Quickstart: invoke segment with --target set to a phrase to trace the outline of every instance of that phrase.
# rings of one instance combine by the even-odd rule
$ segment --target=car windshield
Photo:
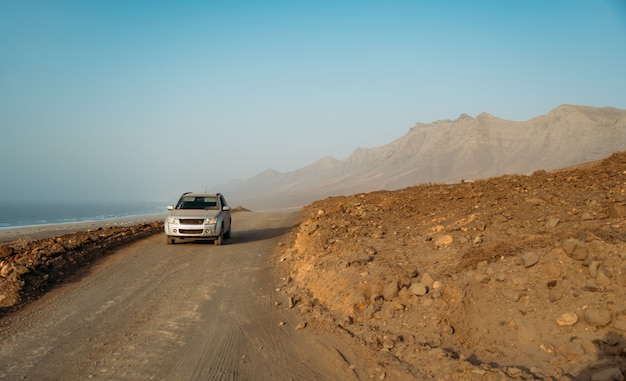
[[[213,209],[218,210],[217,202],[217,198],[214,196],[183,196],[176,205],[176,209],[195,209],[206,210]]]

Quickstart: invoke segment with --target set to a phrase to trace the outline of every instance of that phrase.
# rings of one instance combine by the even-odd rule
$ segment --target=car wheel
[[[225,233],[224,234],[224,239],[230,239],[231,237],[231,227],[229,227],[229,230]]]
[[[214,245],[218,246],[223,244],[224,235],[223,228],[224,228],[223,223],[220,230],[220,233],[218,237],[214,240]]]
[[[166,235],[166,243],[169,244],[174,244],[175,240],[176,239],[172,238],[168,235]]]

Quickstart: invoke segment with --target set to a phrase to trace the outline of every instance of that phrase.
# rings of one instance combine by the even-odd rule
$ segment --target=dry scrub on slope
[[[398,379],[440,379],[499,380],[503,379],[594,380],[622,379],[626,371],[626,164],[626,153],[618,153],[597,164],[553,172],[539,171],[530,176],[513,175],[451,185],[424,185],[398,190],[323,199],[303,208],[303,223],[292,233],[291,242],[280,249],[276,258],[285,274],[285,287],[305,321],[349,334],[374,356],[371,368],[356,370],[366,377]]]

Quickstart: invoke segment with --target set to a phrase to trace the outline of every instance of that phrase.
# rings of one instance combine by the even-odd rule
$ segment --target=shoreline
[[[112,226],[129,226],[158,221],[163,221],[168,213],[158,213],[146,214],[108,219],[79,221],[62,223],[47,224],[0,228],[0,244],[6,244],[20,239],[33,240],[46,238],[83,231],[95,230]]]

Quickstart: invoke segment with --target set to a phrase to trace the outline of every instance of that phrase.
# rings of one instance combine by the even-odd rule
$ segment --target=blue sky
[[[626,2],[617,0],[559,1],[140,1],[66,1],[0,0],[0,201],[36,197],[45,200],[173,200],[183,191],[212,189],[233,179],[247,179],[269,168],[283,172],[295,170],[328,155],[344,160],[358,147],[377,147],[403,136],[415,123],[457,118],[462,112],[475,116],[484,111],[505,119],[526,120],[546,113],[563,103],[626,108]]]

